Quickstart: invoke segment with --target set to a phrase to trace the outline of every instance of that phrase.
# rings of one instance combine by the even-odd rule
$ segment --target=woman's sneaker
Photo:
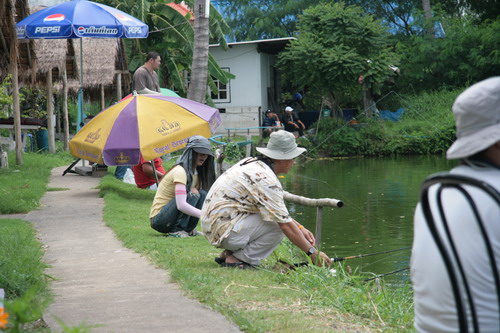
[[[203,233],[196,230],[193,230],[187,234],[192,237],[195,236],[199,236],[203,235]]]
[[[170,233],[169,234],[170,237],[183,238],[191,236],[185,231],[179,231]]]

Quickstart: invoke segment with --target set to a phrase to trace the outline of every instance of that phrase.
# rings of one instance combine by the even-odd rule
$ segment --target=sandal
[[[232,252],[228,250],[224,250],[219,256],[214,258],[214,260],[217,264],[222,265],[220,264],[225,263],[226,257],[232,254]]]
[[[231,263],[227,263],[225,262],[220,264],[221,267],[237,268],[242,269],[252,269],[256,267],[252,265],[241,261],[239,262]]]
[[[217,264],[221,265],[221,264],[225,263],[225,258],[221,257],[215,257],[214,260]]]

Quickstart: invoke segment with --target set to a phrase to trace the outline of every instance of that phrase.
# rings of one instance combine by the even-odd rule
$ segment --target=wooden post
[[[317,207],[316,219],[315,238],[316,242],[315,243],[316,246],[320,248],[321,247],[322,219],[322,207],[320,206]]]
[[[55,129],[53,119],[54,112],[53,111],[53,97],[52,74],[52,69],[49,69],[47,73],[46,84],[47,82],[47,117],[48,137],[49,153],[53,154],[56,152],[55,143],[55,132],[54,134]]]
[[[12,75],[13,104],[13,108],[14,128],[16,140],[16,165],[23,165],[23,148],[21,131],[20,106],[19,93],[18,70],[17,62],[18,54],[18,43],[17,36],[15,32],[16,28],[14,17],[16,16],[15,6],[11,6],[11,11],[9,17],[9,24],[11,25],[13,33],[11,37],[10,58],[11,71]]]
[[[118,74],[117,72],[116,85],[117,101],[120,101],[122,98],[122,86],[121,73],[119,72]]]
[[[284,200],[295,203],[307,206],[316,206],[317,208],[316,224],[315,229],[315,237],[316,241],[315,245],[319,247],[321,246],[322,220],[322,210],[324,206],[335,207],[340,208],[344,206],[344,204],[341,200],[330,198],[326,198],[314,199],[296,195],[288,192],[284,190],[283,195]]]
[[[101,95],[101,110],[104,110],[105,106],[105,97],[104,86],[105,85],[101,84],[101,91],[100,89]]]
[[[66,152],[69,148],[69,127],[68,106],[68,90],[67,73],[66,66],[63,71],[63,77],[62,75],[63,81],[63,108],[64,130],[64,149]]]
[[[251,156],[251,152],[252,144],[247,144],[246,147],[246,157],[250,157]],[[246,139],[247,141],[251,141],[252,139],[251,135],[249,134],[247,134]]]

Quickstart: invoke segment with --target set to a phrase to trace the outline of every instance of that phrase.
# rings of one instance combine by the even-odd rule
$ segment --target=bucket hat
[[[295,138],[293,134],[289,132],[283,130],[279,130],[270,134],[270,139],[268,143],[266,148],[257,147],[256,150],[262,154],[270,158],[278,160],[289,160],[293,159],[301,154],[307,149],[298,147],[295,141]]]
[[[293,108],[289,106],[288,105],[285,109],[286,112],[292,112],[293,110]]]
[[[500,76],[487,79],[473,85],[460,94],[455,101],[452,108],[456,122],[457,138],[447,152],[447,159],[459,159],[471,156],[491,146],[500,140]]]

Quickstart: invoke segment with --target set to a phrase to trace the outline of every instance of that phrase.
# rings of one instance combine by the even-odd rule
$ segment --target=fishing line
[[[401,254],[396,253],[382,258],[374,261],[373,262],[365,263],[367,264],[363,265],[363,269],[365,269],[370,266],[373,265],[377,264],[383,261],[387,261],[392,258],[396,257],[400,257],[404,254],[400,253]],[[403,260],[398,260],[401,261]]]
[[[404,247],[396,249],[383,251],[373,253],[365,254],[361,254],[352,256],[340,257],[336,257],[330,259],[334,262],[338,262],[351,259],[355,259],[362,258],[375,255],[390,253],[400,251],[411,249],[411,247]]]
[[[407,267],[386,273],[381,274],[374,276],[374,277],[363,280],[363,282],[367,282],[385,276],[398,273],[404,271],[411,269],[410,268],[410,267]]]

